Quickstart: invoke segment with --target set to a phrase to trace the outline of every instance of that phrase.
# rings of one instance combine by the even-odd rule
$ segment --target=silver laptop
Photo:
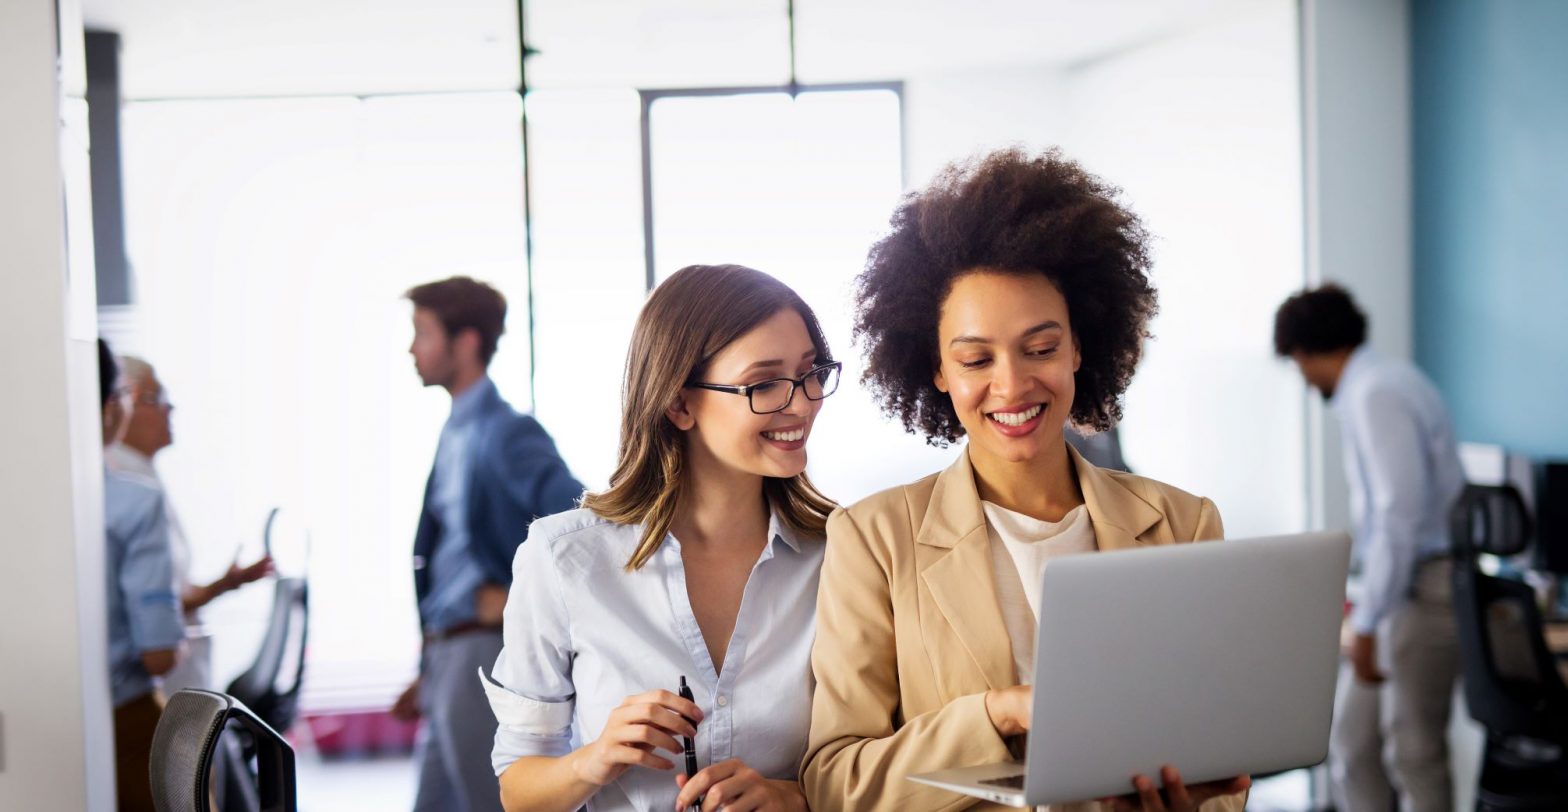
[[[1024,762],[968,766],[907,777],[914,781],[1012,806],[1072,802],[1132,792],[1131,777],[1142,773],[1158,783],[1160,766],[1174,764],[1189,784],[1313,765],[1325,759],[1338,664],[1338,642],[1351,540],[1344,533],[1313,533],[1265,538],[1177,545],[1061,558],[1046,565],[1041,590],[1031,728]]]

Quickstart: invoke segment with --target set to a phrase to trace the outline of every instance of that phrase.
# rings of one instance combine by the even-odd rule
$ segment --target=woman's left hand
[[[1100,799],[1102,803],[1111,803],[1117,812],[1195,812],[1204,802],[1217,797],[1245,792],[1250,786],[1250,777],[1245,776],[1187,786],[1183,782],[1179,772],[1174,766],[1166,765],[1161,770],[1162,791],[1156,782],[1143,775],[1135,776],[1132,781],[1135,792],[1128,795]]]
[[[739,759],[730,759],[709,766],[690,778],[682,774],[676,775],[676,782],[681,789],[675,804],[676,812],[684,812],[702,798],[701,812],[714,812],[722,807],[727,812],[798,812],[806,809],[804,797],[796,782],[771,780],[766,778]]]

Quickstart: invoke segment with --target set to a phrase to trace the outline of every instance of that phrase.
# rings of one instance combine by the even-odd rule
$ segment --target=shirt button
[[[717,704],[722,707],[728,706],[728,697],[720,695],[717,699]]]

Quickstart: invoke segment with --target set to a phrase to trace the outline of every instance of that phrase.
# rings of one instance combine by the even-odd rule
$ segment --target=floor
[[[415,789],[415,770],[411,757],[382,757],[323,761],[317,754],[301,753],[296,762],[299,812],[355,812],[361,810],[380,812],[398,812],[412,808]]]

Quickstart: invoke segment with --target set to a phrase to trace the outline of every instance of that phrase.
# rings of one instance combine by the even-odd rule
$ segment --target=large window
[[[534,152],[536,343],[540,418],[557,438],[570,464],[591,487],[602,487],[613,469],[619,426],[619,390],[629,333],[650,281],[656,283],[687,264],[741,263],[769,273],[791,285],[817,311],[835,355],[846,363],[846,383],[824,407],[811,446],[811,475],[825,493],[845,503],[942,465],[953,453],[933,450],[884,418],[858,383],[862,363],[850,343],[851,285],[902,191],[902,137],[899,87],[888,85],[786,93],[774,91],[542,92],[528,98]]]
[[[125,111],[129,245],[140,295],[119,348],[144,355],[156,365],[173,398],[176,442],[158,461],[192,545],[196,578],[220,575],[240,544],[254,541],[270,506],[282,505],[311,528],[313,612],[306,707],[385,704],[413,673],[419,645],[410,572],[411,545],[423,487],[448,404],[444,393],[421,389],[406,350],[411,336],[405,290],[413,284],[461,272],[495,282],[514,304],[493,372],[501,391],[521,408],[529,407],[528,343],[521,207],[519,103],[515,94],[140,103]],[[252,589],[211,607],[206,620],[216,628],[214,676],[225,682],[253,656],[270,597],[267,589]]]
[[[624,357],[631,327],[648,289],[645,235],[653,240],[657,278],[690,263],[737,262],[768,271],[796,288],[817,310],[848,379],[823,412],[813,445],[812,474],[826,493],[845,502],[940,466],[953,452],[936,452],[885,419],[857,384],[860,362],[849,341],[850,284],[902,190],[900,100],[896,86],[827,92],[649,95],[628,91],[548,91],[531,94],[535,323],[529,331],[523,233],[519,102],[514,94],[138,103],[125,112],[130,249],[138,283],[138,305],[116,322],[122,349],[144,355],[158,367],[174,398],[177,442],[159,461],[192,544],[197,579],[219,574],[242,544],[253,545],[269,508],[280,505],[311,529],[314,620],[305,703],[312,710],[385,703],[413,672],[418,645],[408,557],[423,487],[448,402],[442,393],[420,389],[406,351],[410,335],[404,290],[419,282],[463,272],[498,284],[514,305],[491,375],[516,407],[535,410],[577,475],[592,488],[604,487],[615,462]],[[247,664],[265,620],[266,590],[252,590],[212,607],[216,677],[223,682]],[[646,125],[652,206],[645,206],[642,127]],[[530,389],[530,333],[536,375]]]
[[[953,454],[932,449],[883,416],[859,382],[864,363],[851,343],[853,279],[863,266],[868,247],[883,231],[903,189],[900,95],[896,86],[784,94],[648,94],[649,179],[653,267],[659,279],[688,264],[734,262],[764,270],[792,286],[817,312],[835,357],[845,363],[845,385],[824,405],[812,437],[810,476],[831,497],[845,504],[943,465]]]

